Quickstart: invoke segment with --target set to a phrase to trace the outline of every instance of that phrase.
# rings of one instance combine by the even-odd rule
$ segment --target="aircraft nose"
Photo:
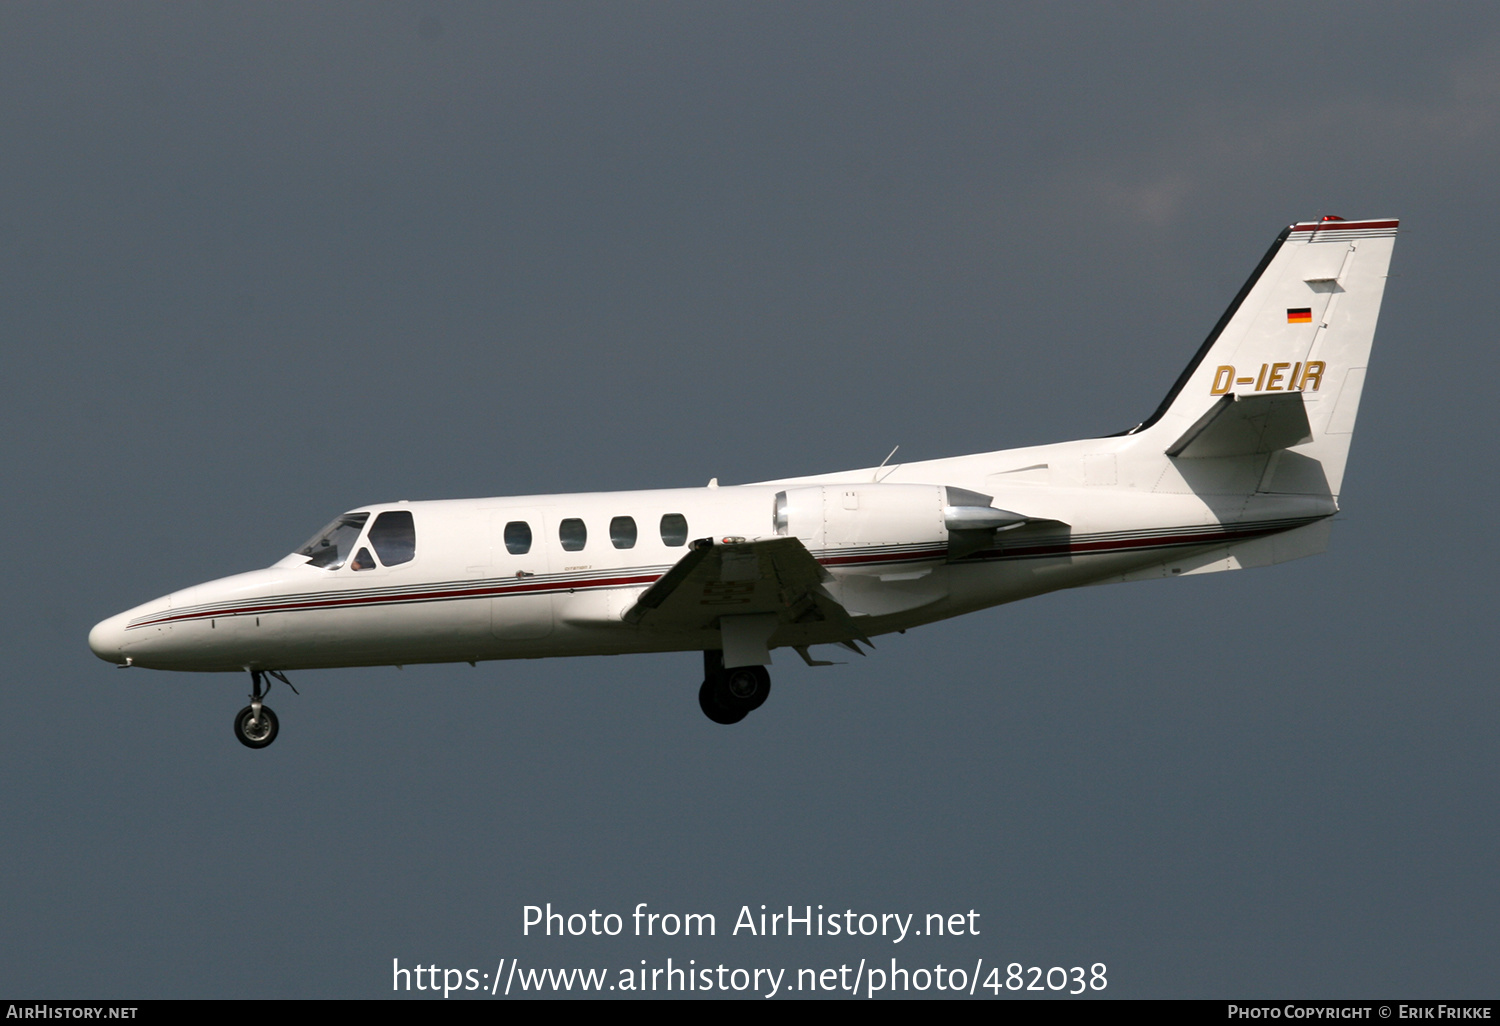
[[[90,632],[88,640],[89,646],[95,655],[102,660],[119,665],[126,661],[124,650],[124,628],[126,620],[125,614],[121,614],[102,621],[95,625]]]

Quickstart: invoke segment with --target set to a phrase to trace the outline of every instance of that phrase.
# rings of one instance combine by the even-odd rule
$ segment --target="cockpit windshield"
[[[320,532],[306,545],[298,550],[298,554],[311,557],[308,561],[310,565],[330,569],[338,569],[347,559],[369,515],[366,511],[342,515]]]

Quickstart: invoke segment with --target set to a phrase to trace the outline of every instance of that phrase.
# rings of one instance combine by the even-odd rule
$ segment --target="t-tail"
[[[1179,468],[1188,461],[1257,456],[1266,463],[1255,492],[1339,496],[1398,223],[1394,219],[1350,221],[1332,217],[1292,225],[1283,230],[1155,413],[1129,434],[1168,455]]]

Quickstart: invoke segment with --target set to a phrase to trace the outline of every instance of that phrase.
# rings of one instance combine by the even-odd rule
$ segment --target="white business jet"
[[[666,651],[703,652],[700,708],[715,723],[734,724],[766,701],[772,649],[791,649],[813,667],[812,645],[840,645],[859,653],[872,637],[1063,588],[1264,566],[1322,552],[1337,503],[1398,222],[1327,217],[1284,229],[1156,411],[1144,423],[1114,436],[738,486],[372,504],[342,514],[301,548],[272,566],[183,589],[105,620],[94,627],[88,641],[97,657],[122,666],[195,671],[249,671],[252,702],[235,717],[235,736],[252,749],[271,744],[279,720],[262,700],[271,682],[300,669]]]

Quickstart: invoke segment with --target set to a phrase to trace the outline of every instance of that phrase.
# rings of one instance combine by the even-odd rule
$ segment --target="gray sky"
[[[1500,125],[1500,15],[1491,5],[413,4],[0,5],[0,343],[7,577],[0,811],[0,993],[16,996],[385,996],[392,961],[489,971],[502,956],[536,967],[714,964],[798,968],[896,956],[905,964],[1109,965],[1110,996],[1495,996],[1499,787],[1493,557],[1461,540],[1497,508],[1494,289]],[[698,712],[694,655],[302,673],[273,698],[283,730],[273,749],[249,752],[230,733],[248,685],[236,675],[117,672],[93,658],[84,641],[94,621],[178,587],[271,563],[340,511],[370,501],[741,482],[876,463],[895,444],[912,460],[1118,431],[1149,415],[1281,226],[1326,214],[1403,219],[1339,522],[1327,555],[1263,570],[1058,594],[884,639],[870,659],[816,671],[779,655],[768,705],[732,730]],[[728,937],[737,910],[762,905],[919,914],[979,910],[981,936],[905,941]],[[549,902],[563,910],[714,912],[720,936],[690,941],[522,938],[522,906]]]

